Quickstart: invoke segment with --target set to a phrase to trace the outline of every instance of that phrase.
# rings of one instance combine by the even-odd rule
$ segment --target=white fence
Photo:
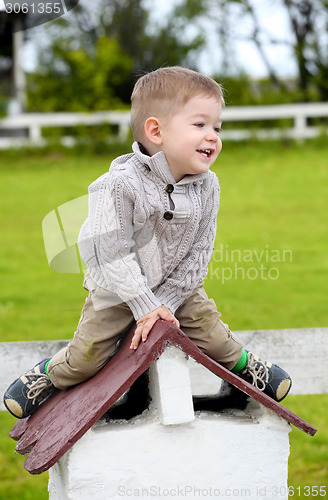
[[[310,118],[317,118],[328,117],[328,103],[302,103],[298,104],[290,104],[263,106],[226,107],[223,111],[223,123],[222,140],[244,140],[254,137],[260,139],[275,139],[283,137],[293,138],[298,140],[317,137],[319,135],[328,133],[327,125],[320,127],[307,124]],[[75,127],[80,125],[89,126],[105,124],[110,124],[118,127],[118,139],[123,140],[128,137],[130,126],[130,113],[126,111],[106,111],[90,113],[29,113],[8,117],[0,120],[0,149],[5,149],[10,147],[31,146],[42,146],[46,144],[46,140],[42,136],[42,129],[50,127]],[[250,129],[245,126],[248,122],[278,120],[293,119],[293,126],[288,128],[270,128]],[[62,137],[62,143],[68,146],[74,144],[73,137]],[[229,129],[228,122],[241,122],[241,127],[237,129]],[[26,137],[17,137],[17,130],[26,130]],[[227,130],[223,129],[227,123]]]
[[[114,125],[118,127],[118,139],[123,140],[127,138],[130,127],[130,115],[129,111],[102,111],[104,112],[84,113],[68,113],[64,112],[52,113],[26,113],[19,115],[11,116],[0,120],[0,149],[4,149],[17,146],[44,146],[47,142],[42,136],[42,129],[52,127],[74,127],[82,125],[87,126],[92,126],[106,124]],[[27,137],[10,137],[10,131],[16,131],[19,130],[27,130]],[[62,137],[62,144],[69,146],[74,145],[74,137]],[[1,131],[6,130],[8,137],[1,137]]]
[[[236,333],[246,348],[261,357],[277,364],[284,368],[291,376],[293,383],[291,394],[297,395],[312,394],[327,394],[328,390],[328,345],[327,340],[328,328],[306,328],[304,329],[264,330],[250,331],[240,331]],[[52,356],[58,351],[67,345],[68,339],[59,341],[7,342],[0,342],[0,393],[3,394],[11,382],[42,359]],[[218,393],[220,386],[220,379],[192,360],[190,360],[190,371],[193,395],[213,395]],[[0,399],[0,411],[5,409]]]

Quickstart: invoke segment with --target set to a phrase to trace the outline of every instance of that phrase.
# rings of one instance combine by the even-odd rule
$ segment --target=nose
[[[218,134],[212,129],[210,129],[207,134],[206,139],[211,142],[217,142],[219,138]]]

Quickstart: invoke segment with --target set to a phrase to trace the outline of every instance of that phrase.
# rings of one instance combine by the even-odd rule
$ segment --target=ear
[[[161,145],[162,143],[161,125],[159,119],[155,117],[149,117],[146,121],[144,126],[145,134],[148,140],[152,142],[153,144],[157,145]]]

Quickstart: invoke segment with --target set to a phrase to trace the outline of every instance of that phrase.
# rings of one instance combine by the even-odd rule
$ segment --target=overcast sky
[[[271,0],[252,0],[252,3],[257,6],[257,12],[262,24],[273,37],[277,38],[290,39],[290,35],[287,18],[283,9],[279,7],[278,1],[273,9]],[[253,43],[244,41],[236,42],[235,49],[239,62],[245,71],[252,77],[262,77],[266,75],[266,69]],[[207,33],[209,42],[206,49],[202,54],[199,62],[200,66],[199,69],[207,74],[216,73],[220,65],[221,58],[220,51],[215,42],[215,34],[211,30],[210,23],[203,23],[204,29]],[[273,46],[267,45],[266,51],[278,74],[286,77],[296,75],[296,66],[292,58],[290,51],[285,47],[277,45]],[[27,43],[24,49],[24,66],[27,71],[34,69],[36,62],[36,47],[40,46],[44,37],[44,31],[42,26],[30,29],[31,41]],[[158,21],[170,12],[172,8],[179,0],[147,0],[151,8],[152,15]],[[243,35],[247,33],[247,25],[239,23],[239,19],[236,19],[236,29],[239,35]],[[90,0],[79,0],[89,6]],[[3,0],[0,0],[0,8],[3,3]],[[91,4],[95,5],[96,0]]]

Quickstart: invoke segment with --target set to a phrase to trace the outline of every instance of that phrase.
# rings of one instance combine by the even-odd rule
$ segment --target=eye
[[[221,132],[222,128],[220,127],[216,127],[215,126],[214,131],[219,134]]]
[[[194,125],[199,128],[203,128],[204,127],[204,123],[202,122],[197,122],[199,123],[195,123]]]

